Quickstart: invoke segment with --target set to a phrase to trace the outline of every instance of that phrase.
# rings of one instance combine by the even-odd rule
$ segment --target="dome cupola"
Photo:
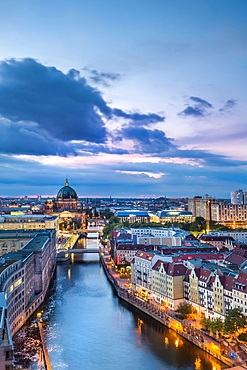
[[[57,195],[57,200],[78,200],[78,197],[74,189],[71,187],[69,185],[68,179],[66,178],[65,186],[60,189]]]

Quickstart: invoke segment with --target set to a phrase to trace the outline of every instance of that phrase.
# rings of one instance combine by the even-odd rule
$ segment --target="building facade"
[[[59,228],[59,220],[58,216],[29,214],[31,215],[0,215],[0,230],[18,230],[32,230],[38,230],[55,229],[57,232]]]

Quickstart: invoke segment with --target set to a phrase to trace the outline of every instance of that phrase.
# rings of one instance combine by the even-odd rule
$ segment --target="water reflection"
[[[50,352],[53,370],[73,369],[98,370],[116,370],[129,369],[144,370],[154,368],[162,370],[174,370],[178,369],[195,370],[218,370],[223,369],[222,364],[172,331],[157,322],[117,297],[112,287],[107,280],[103,271],[98,262],[98,256],[91,254],[75,255],[76,263],[58,266],[57,273],[57,288],[52,298],[56,303],[48,319],[47,334],[47,339]],[[95,240],[89,239],[86,247],[95,247]],[[82,239],[78,248],[86,244]]]
[[[119,300],[107,279],[99,262],[97,254],[86,254],[80,255],[74,254],[74,262],[58,265],[54,288],[47,303],[44,308],[43,320],[46,331],[47,342],[53,370],[124,370],[128,369],[141,370],[157,369],[162,370],[219,370],[223,369],[222,365],[210,356],[181,337],[175,332],[170,330],[122,300]],[[97,240],[90,239],[86,241],[81,239],[77,248],[87,247],[95,248]],[[35,369],[34,364],[30,368]]]

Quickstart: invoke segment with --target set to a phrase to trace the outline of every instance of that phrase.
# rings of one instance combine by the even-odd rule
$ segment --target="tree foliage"
[[[210,330],[210,325],[211,327],[212,320],[211,320],[207,318],[203,318],[202,320],[201,318],[200,324],[201,324],[203,329],[208,330]]]
[[[193,312],[192,307],[192,305],[186,302],[180,302],[178,306],[176,311],[179,313],[179,317],[180,319],[184,319]]]
[[[225,331],[232,334],[236,332],[240,329],[245,327],[247,325],[247,321],[243,313],[242,312],[241,308],[236,308],[229,310],[229,311],[226,316],[225,321]]]
[[[211,320],[210,329],[211,329],[213,333],[218,333],[223,331],[224,329],[224,322],[221,318],[217,318],[212,321]]]

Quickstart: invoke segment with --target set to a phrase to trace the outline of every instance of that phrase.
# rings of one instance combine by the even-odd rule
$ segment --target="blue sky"
[[[161,196],[176,197],[208,194],[212,196],[229,198],[232,191],[242,187],[245,191],[247,156],[246,144],[247,128],[246,120],[247,76],[247,2],[240,0],[176,0],[86,1],[82,0],[74,1],[17,1],[5,2],[0,0],[0,162],[1,170],[0,195],[55,195],[68,176],[71,184],[80,196],[111,196],[115,197],[142,196]]]

